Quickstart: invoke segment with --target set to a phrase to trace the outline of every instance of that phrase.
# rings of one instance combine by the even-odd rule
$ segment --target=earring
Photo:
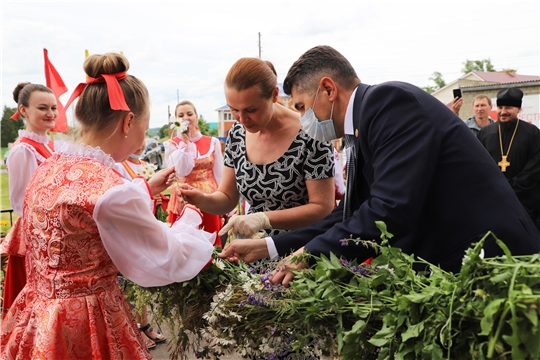
[[[129,136],[125,135],[125,139],[127,139],[127,137]]]

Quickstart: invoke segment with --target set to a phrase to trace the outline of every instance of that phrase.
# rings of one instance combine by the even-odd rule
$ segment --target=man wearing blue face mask
[[[416,86],[400,82],[389,82],[372,86],[361,83],[350,63],[339,52],[328,46],[317,46],[304,54],[293,64],[284,82],[284,91],[292,96],[295,108],[301,113],[304,130],[311,136],[329,140],[343,136],[350,147],[351,156],[347,164],[347,191],[339,206],[327,217],[309,226],[270,238],[259,240],[236,239],[219,255],[232,261],[240,259],[249,262],[266,257],[307,252],[316,255],[333,253],[341,257],[363,261],[375,255],[373,251],[361,245],[342,246],[340,239],[355,238],[378,241],[380,233],[374,222],[381,221],[386,223],[388,231],[394,234],[390,244],[453,272],[459,271],[466,249],[490,231],[504,241],[514,255],[530,254],[540,252],[540,234],[494,162],[465,124],[442,103]],[[308,264],[292,264],[286,260],[286,267],[273,275],[272,282],[286,285],[294,278],[289,268],[302,268]],[[503,255],[492,237],[484,244],[484,253],[487,257]]]
[[[330,119],[322,121],[317,118],[313,110],[313,108],[315,105],[320,88],[319,86],[316,92],[315,97],[312,108],[311,108],[302,115],[300,119],[302,126],[303,130],[309,135],[316,140],[321,141],[331,141],[338,138],[334,128],[334,124],[332,119],[334,107],[333,101],[330,115]]]

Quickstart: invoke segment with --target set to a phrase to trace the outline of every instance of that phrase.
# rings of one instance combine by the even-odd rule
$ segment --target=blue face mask
[[[130,153],[129,158],[134,159],[138,159],[139,157],[139,156],[132,154],[131,155]]]
[[[303,130],[311,137],[316,140],[321,141],[329,141],[333,140],[337,138],[334,127],[333,120],[332,121],[334,102],[332,102],[332,107],[331,112],[330,119],[321,121],[315,116],[313,109],[315,105],[318,95],[320,87],[317,90],[314,102],[311,108],[307,110],[305,114],[300,118]]]

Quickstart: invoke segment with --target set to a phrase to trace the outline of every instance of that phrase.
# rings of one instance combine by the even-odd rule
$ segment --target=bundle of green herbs
[[[264,267],[254,268],[242,263],[238,265],[216,260],[195,278],[185,283],[156,288],[133,287],[132,297],[141,301],[150,300],[156,304],[155,312],[158,320],[167,321],[176,334],[170,358],[186,358],[189,351],[201,358],[217,359],[226,354],[236,352],[248,357],[278,359],[296,351],[306,359],[326,357],[340,359],[540,359],[540,255],[512,256],[502,241],[496,239],[506,256],[482,259],[482,248],[486,239],[494,235],[490,233],[466,252],[460,274],[452,274],[389,245],[392,236],[383,223],[378,223],[382,244],[355,239],[343,239],[342,244],[350,246],[372,246],[380,253],[370,265],[347,261],[334,256],[317,258],[312,268],[297,272],[290,288],[270,284],[269,275],[280,263],[266,263]],[[419,263],[424,264],[428,271],[416,272],[412,266]]]

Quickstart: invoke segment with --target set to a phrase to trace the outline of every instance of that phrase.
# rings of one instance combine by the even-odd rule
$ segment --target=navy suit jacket
[[[274,240],[279,254],[284,255],[304,246],[307,251],[315,255],[334,253],[345,258],[362,261],[374,255],[372,250],[353,244],[342,246],[339,239],[357,238],[379,241],[380,233],[374,221],[384,221],[389,232],[393,233],[391,244],[450,271],[459,272],[465,250],[480,239],[490,230],[506,244],[514,255],[540,253],[540,234],[490,155],[462,121],[439,100],[415,86],[400,82],[390,82],[372,86],[360,84],[355,96],[353,120],[356,137],[356,173],[352,190],[351,217],[343,222],[343,202],[327,217],[307,227],[276,236]],[[503,255],[501,250],[491,238],[484,246],[485,256]]]

